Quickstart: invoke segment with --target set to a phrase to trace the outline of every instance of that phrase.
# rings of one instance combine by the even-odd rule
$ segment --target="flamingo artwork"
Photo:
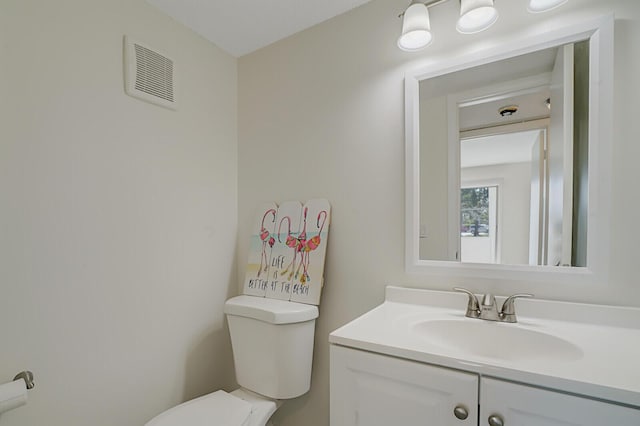
[[[307,210],[305,207],[303,218],[303,228],[296,238],[289,233],[285,244],[292,249],[294,253],[291,262],[281,271],[281,275],[289,274],[287,277],[290,282],[293,279],[295,270],[295,277],[297,278],[302,260],[302,250],[306,243],[306,222]],[[301,260],[296,270],[296,262],[299,256]]]
[[[272,213],[273,217],[272,222],[275,222],[276,214],[276,209],[268,209],[265,213],[262,219],[260,233],[259,235],[262,242],[262,247],[260,263],[256,276],[259,278],[262,272],[266,272],[269,266],[269,259],[267,255],[267,244],[272,251],[275,242],[275,238],[271,235],[269,231],[265,226],[265,221],[268,215]]]
[[[301,256],[301,260],[298,269],[302,268],[303,270],[300,276],[300,283],[303,284],[309,280],[308,268],[310,260],[310,253],[318,248],[321,242],[321,236],[327,217],[327,212],[323,210],[319,212],[317,217],[316,226],[318,229],[318,233],[313,237],[309,239],[306,239],[306,222],[307,208],[305,208],[304,215],[304,219],[305,239],[300,248]],[[296,273],[296,279],[298,275],[298,270]],[[320,222],[322,218],[322,223]]]
[[[318,234],[310,239],[306,243],[306,251],[313,251],[317,249],[321,242],[321,234],[325,225],[327,217],[327,212],[323,210],[318,215],[317,220]],[[319,223],[322,216],[322,224]]]
[[[291,228],[291,218],[288,216],[284,216],[281,220],[279,224],[278,233],[278,242],[282,243],[280,237],[282,224],[286,219],[288,227],[287,232],[287,236],[285,240],[285,245],[293,250],[293,256],[291,262],[281,271],[281,275],[286,275],[289,271],[290,267],[293,271],[293,265],[295,265],[296,260],[298,252],[297,248],[299,244],[298,239],[292,235]],[[289,280],[292,278],[292,274],[289,276]]]
[[[276,223],[271,227],[272,233],[275,238],[275,244],[271,256],[269,271],[266,279],[267,283],[265,297],[285,300],[289,300],[291,295],[290,291],[294,284],[287,276],[289,275],[288,271],[292,270],[292,265],[296,264],[299,254],[296,248],[299,245],[297,237],[300,231],[302,223],[302,215],[303,205],[298,201],[287,201],[280,204],[277,210]]]
[[[294,278],[291,289],[291,301],[306,303],[317,303],[320,299],[321,292],[324,285],[324,266],[326,255],[328,231],[331,219],[331,207],[326,199],[313,199],[306,202],[302,209],[300,228],[302,232],[298,237],[298,256],[295,267]]]

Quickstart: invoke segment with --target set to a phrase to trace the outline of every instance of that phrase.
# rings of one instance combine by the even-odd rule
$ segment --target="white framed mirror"
[[[552,31],[538,30],[521,39],[479,50],[472,55],[449,58],[405,74],[406,190],[406,271],[412,274],[441,274],[482,278],[554,282],[593,283],[606,281],[608,271],[613,69],[613,16],[577,22]]]

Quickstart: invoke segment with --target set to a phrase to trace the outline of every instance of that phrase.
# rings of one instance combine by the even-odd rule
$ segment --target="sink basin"
[[[576,360],[583,357],[583,352],[576,346],[570,342],[559,337],[547,333],[529,329],[516,324],[511,324],[466,318],[451,320],[428,320],[415,323],[410,326],[412,332],[422,338],[427,339],[430,343],[438,346],[461,351],[466,354],[489,358],[512,361],[533,360],[566,361]]]

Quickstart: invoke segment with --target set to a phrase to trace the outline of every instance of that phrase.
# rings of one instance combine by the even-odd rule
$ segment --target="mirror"
[[[419,85],[420,129],[427,130],[420,133],[420,237],[419,259],[468,262],[568,266],[586,266],[588,158],[589,42],[585,40],[553,47],[424,80]]]
[[[509,273],[528,272],[530,278],[546,280],[569,280],[567,273],[592,279],[607,270],[608,237],[607,233],[610,163],[613,18],[607,17],[588,22],[574,22],[564,28],[497,45],[465,57],[461,55],[436,61],[431,65],[407,74],[405,79],[407,220],[406,225],[406,265],[409,272],[451,271],[477,277],[510,277]]]

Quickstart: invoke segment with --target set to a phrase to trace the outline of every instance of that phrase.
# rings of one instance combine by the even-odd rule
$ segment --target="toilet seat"
[[[260,395],[243,388],[240,388],[230,393],[231,395],[251,404],[251,415],[244,426],[264,426],[271,423],[267,423],[275,411],[282,405],[282,401],[273,400]]]
[[[186,402],[170,409],[162,413],[151,420],[144,426],[248,426],[249,419],[252,409],[252,404],[240,398],[220,390]]]

